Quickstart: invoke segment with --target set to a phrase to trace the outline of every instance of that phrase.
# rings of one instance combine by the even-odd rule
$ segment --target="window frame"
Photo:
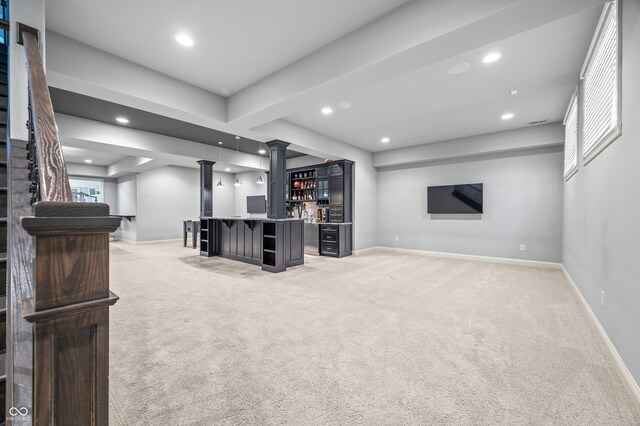
[[[622,44],[621,0],[611,0],[606,3],[601,14],[596,31],[593,37],[584,63],[580,74],[581,86],[579,101],[580,135],[580,147],[583,165],[587,164],[595,158],[605,149],[621,136],[622,132]],[[594,143],[591,147],[586,147],[584,139],[586,120],[586,116],[585,112],[586,108],[585,97],[586,90],[585,83],[585,77],[592,64],[597,49],[600,45],[609,15],[612,11],[616,14],[617,26],[617,54],[616,61],[615,94],[616,99],[614,103],[616,118],[616,123]]]
[[[565,127],[564,159],[563,168],[563,176],[566,182],[579,170],[580,144],[579,142],[580,138],[580,122],[579,105],[578,88],[572,95],[564,118],[563,123]],[[567,147],[567,121],[569,120],[572,113],[575,113],[575,153],[574,158],[575,162],[568,170],[567,167],[566,157]]]

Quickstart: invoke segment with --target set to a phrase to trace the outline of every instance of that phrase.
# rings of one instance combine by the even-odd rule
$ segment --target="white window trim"
[[[617,0],[615,3],[617,18],[617,46],[616,83],[617,123],[595,143],[589,149],[584,150],[584,143],[579,144],[584,151],[582,152],[583,165],[587,164],[595,158],[622,134],[622,105],[621,98],[622,90],[621,86],[622,80],[622,26],[621,1]],[[606,19],[611,9],[614,5],[614,1],[609,1],[605,5],[589,48],[588,53],[581,71],[581,79],[584,80],[586,72],[590,65],[604,30]],[[583,134],[584,120],[584,92],[582,89],[579,101],[579,106],[582,113],[580,115],[583,119],[580,133]]]
[[[576,118],[576,124],[575,122],[576,130],[576,143],[575,160],[575,164],[569,169],[564,171],[564,178],[566,182],[578,171],[579,167],[579,150],[580,146],[579,141],[580,128],[579,126],[580,122],[579,117],[579,105],[578,101],[577,90],[572,96],[563,121],[563,125],[565,125],[571,113],[575,110]],[[564,148],[566,153],[566,136],[565,139],[565,146]],[[563,170],[565,165],[563,163]]]

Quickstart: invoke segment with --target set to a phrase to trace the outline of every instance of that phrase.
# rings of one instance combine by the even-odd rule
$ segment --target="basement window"
[[[564,177],[567,181],[578,169],[578,104],[575,92],[572,97],[564,119],[565,133],[564,158]]]
[[[77,202],[87,202],[98,203],[103,202],[103,180],[97,179],[69,178],[69,181],[72,193],[72,201]]]
[[[615,0],[606,3],[599,21],[597,29],[590,46],[581,75],[583,82],[583,95],[581,101],[583,112],[583,125],[582,156],[586,165],[616,139],[621,135],[621,118],[620,109],[621,97],[620,83],[621,79],[620,60],[620,38],[618,20],[619,1]]]

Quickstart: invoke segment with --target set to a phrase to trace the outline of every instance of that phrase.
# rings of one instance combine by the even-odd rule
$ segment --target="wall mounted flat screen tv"
[[[483,213],[483,183],[476,183],[474,184],[446,185],[447,186],[431,186],[427,187],[427,212],[430,214],[474,214]]]
[[[263,194],[259,196],[247,196],[247,213],[266,213],[266,198]]]

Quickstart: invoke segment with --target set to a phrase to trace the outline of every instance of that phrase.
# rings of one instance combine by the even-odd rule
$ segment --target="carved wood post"
[[[115,231],[121,219],[109,216],[109,206],[105,204],[80,203],[40,202],[33,205],[34,217],[22,218],[22,226],[34,239],[35,258],[34,263],[34,299],[23,301],[24,318],[34,324],[33,361],[33,382],[34,424],[67,425],[108,425],[109,309],[119,298],[109,290],[109,233]]]

